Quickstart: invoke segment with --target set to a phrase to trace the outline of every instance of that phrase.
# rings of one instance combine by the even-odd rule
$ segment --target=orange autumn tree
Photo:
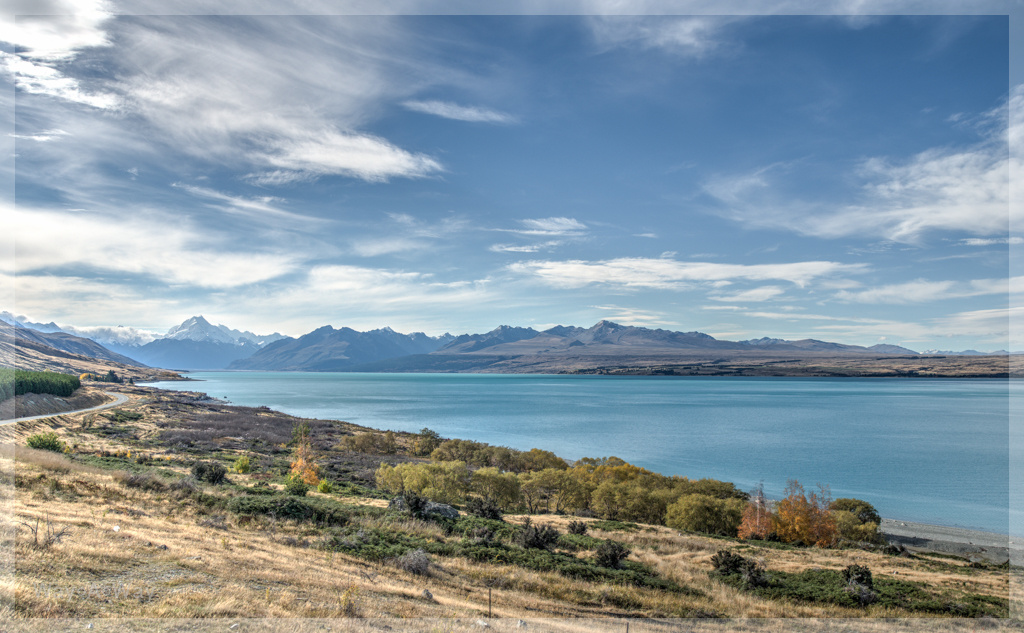
[[[320,483],[320,468],[315,461],[315,456],[311,440],[311,432],[308,422],[303,422],[293,428],[293,442],[295,446],[294,458],[291,464],[291,477],[299,479],[308,485],[315,486]]]
[[[827,547],[834,545],[838,537],[838,528],[830,510],[831,500],[830,493],[827,487],[819,485],[819,492],[807,494],[801,484],[796,480],[790,480],[785,491],[786,497],[776,504],[773,525],[774,530],[783,542],[801,541],[806,544]]]
[[[772,532],[773,524],[773,515],[763,491],[763,484],[759,484],[752,494],[750,500],[743,513],[738,531],[739,539],[756,539],[763,540]]]

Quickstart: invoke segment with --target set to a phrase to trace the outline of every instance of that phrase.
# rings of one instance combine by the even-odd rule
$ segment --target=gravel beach
[[[889,542],[900,544],[913,551],[927,551],[951,554],[965,557],[973,561],[983,561],[1001,564],[1010,559],[1012,550],[1013,563],[1018,566],[1022,561],[1022,552],[1023,538],[988,532],[887,519],[883,519],[879,529]]]

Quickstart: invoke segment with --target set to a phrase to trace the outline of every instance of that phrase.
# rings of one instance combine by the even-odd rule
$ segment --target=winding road
[[[19,422],[28,421],[64,415],[75,414],[102,410],[118,406],[127,402],[129,397],[121,394],[109,392],[101,392],[106,395],[114,397],[115,401],[88,408],[76,410],[58,412],[41,415],[24,417],[4,420],[0,420],[0,425],[5,425]]]

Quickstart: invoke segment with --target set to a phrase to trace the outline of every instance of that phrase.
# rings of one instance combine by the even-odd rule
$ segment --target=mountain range
[[[866,347],[811,339],[789,340],[768,337],[739,341],[720,340],[699,331],[681,332],[600,321],[591,327],[557,326],[543,330],[504,325],[483,334],[428,336],[422,333],[403,334],[386,327],[364,332],[345,327],[324,326],[295,339],[278,333],[261,335],[209,323],[203,316],[193,316],[161,335],[129,327],[85,328],[33,322],[2,311],[0,320],[12,324],[19,338],[67,352],[128,365],[159,367],[178,370],[230,370],[538,373],[626,371],[713,373],[724,363],[750,362],[763,365],[835,358],[863,359],[868,358],[957,356],[961,353],[941,352],[923,356],[908,348],[885,344]],[[983,355],[970,349],[965,355]]]

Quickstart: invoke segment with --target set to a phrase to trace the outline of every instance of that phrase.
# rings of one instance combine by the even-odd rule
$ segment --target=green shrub
[[[29,447],[34,449],[51,451],[61,453],[65,452],[67,448],[66,444],[53,432],[37,434],[28,437],[26,442]]]
[[[609,540],[602,543],[598,547],[595,554],[595,562],[600,566],[615,569],[619,568],[622,561],[629,555],[630,550],[620,543],[616,541]]]
[[[551,547],[557,542],[559,535],[558,531],[553,527],[546,525],[533,526],[529,518],[524,521],[522,528],[516,534],[514,538],[516,543],[524,548],[547,549]]]
[[[502,520],[503,515],[501,508],[490,500],[474,497],[466,505],[466,511],[471,515],[487,519],[496,520]]]
[[[335,502],[324,498],[308,498],[281,494],[272,496],[240,496],[230,499],[227,503],[227,509],[231,512],[244,516],[274,516],[281,519],[289,519],[299,521],[307,521],[320,524],[344,526],[348,523],[350,512]]]
[[[625,522],[614,520],[599,520],[593,522],[590,527],[596,529],[606,531],[636,531],[640,529],[640,526],[635,523],[629,522]]]
[[[321,479],[317,486],[317,491],[321,493],[329,494],[333,492],[334,488],[333,483],[326,479]]]
[[[244,474],[251,472],[251,465],[249,456],[243,455],[238,458],[234,463],[233,468],[237,473]]]
[[[309,489],[309,485],[304,482],[300,477],[290,477],[286,482],[285,487],[285,491],[288,495],[297,496],[305,496]]]
[[[588,529],[588,527],[586,523],[582,521],[572,521],[568,524],[567,529],[568,533],[574,535],[585,535]]]
[[[119,409],[114,409],[109,414],[105,414],[104,417],[116,423],[122,423],[139,420],[143,418],[143,414],[132,411],[126,411]]]
[[[225,467],[215,462],[195,462],[191,468],[191,474],[196,480],[205,481],[211,484],[216,485],[222,483],[225,479],[227,471]]]

